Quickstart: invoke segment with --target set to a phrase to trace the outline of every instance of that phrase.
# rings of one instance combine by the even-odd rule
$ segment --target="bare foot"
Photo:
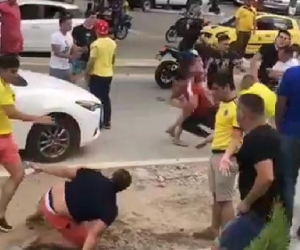
[[[171,136],[171,137],[175,137],[175,128],[173,127],[169,127],[171,128],[168,128],[165,132]]]
[[[218,232],[217,232],[210,227],[207,228],[200,232],[195,232],[193,235],[194,238],[199,239],[210,240],[214,240],[219,236]]]
[[[173,142],[173,144],[179,146],[184,147],[188,147],[188,144],[183,141],[179,139],[175,139],[174,137]]]

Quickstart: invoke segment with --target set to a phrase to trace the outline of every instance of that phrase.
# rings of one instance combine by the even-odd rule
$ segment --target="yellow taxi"
[[[246,49],[246,54],[251,55],[257,52],[261,45],[274,43],[274,41],[278,33],[278,30],[283,29],[287,30],[291,33],[292,37],[292,45],[296,47],[296,48],[300,48],[300,31],[296,20],[292,18],[285,16],[278,15],[269,13],[262,13],[258,12],[256,19],[257,28],[254,34],[252,34]],[[201,32],[201,38],[210,44],[215,44],[217,41],[217,37],[221,34],[226,34],[230,37],[231,45],[233,45],[236,38],[236,28],[235,18],[236,17],[232,16],[220,22],[218,25],[213,25],[205,26]]]

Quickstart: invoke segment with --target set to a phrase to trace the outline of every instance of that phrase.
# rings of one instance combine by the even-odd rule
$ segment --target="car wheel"
[[[152,6],[152,1],[150,0],[142,0],[141,6],[142,4],[141,8],[142,6],[142,11],[145,12],[149,12],[151,10]]]
[[[169,89],[172,87],[173,77],[173,73],[177,68],[178,66],[176,62],[172,61],[164,61],[160,63],[156,69],[155,74],[155,78],[156,82],[161,89]]]
[[[80,138],[80,130],[76,121],[72,118],[68,116],[59,114],[57,115],[54,114],[53,116],[56,122],[54,126],[48,126],[37,124],[33,125],[30,131],[27,139],[26,148],[26,154],[33,160],[38,162],[51,163],[59,162],[64,160],[75,150],[79,148]]]

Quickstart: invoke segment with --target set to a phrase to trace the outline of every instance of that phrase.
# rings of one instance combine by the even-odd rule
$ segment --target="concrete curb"
[[[187,158],[169,159],[147,160],[143,161],[139,161],[109,162],[89,163],[85,164],[71,164],[65,163],[57,164],[45,164],[44,166],[66,165],[70,168],[74,168],[79,166],[83,166],[92,169],[104,169],[125,168],[131,168],[140,167],[144,168],[150,166],[176,165],[181,164],[189,164],[204,163],[209,161],[209,157],[202,157],[198,158]],[[8,172],[4,170],[0,170],[0,177],[9,177]],[[25,169],[26,175],[32,174],[34,172],[30,169]]]
[[[116,66],[117,67],[138,68],[156,68],[160,62],[158,60],[154,59],[125,59],[119,58],[121,59],[116,59],[115,67]],[[49,58],[21,58],[21,65],[26,66],[47,67],[49,66]],[[246,59],[243,63],[244,68],[249,68],[250,66],[250,61]]]
[[[159,61],[158,61],[154,59],[123,59],[119,58],[121,59],[116,59],[116,63],[115,66],[118,67],[134,67],[138,68],[151,67],[149,68],[157,67]],[[29,66],[44,67],[48,67],[49,65],[49,58],[21,58],[21,66]]]

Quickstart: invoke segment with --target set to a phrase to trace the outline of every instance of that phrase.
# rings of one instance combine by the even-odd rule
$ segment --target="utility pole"
[[[297,0],[290,0],[289,4],[288,13],[290,16],[294,16],[296,14]]]

